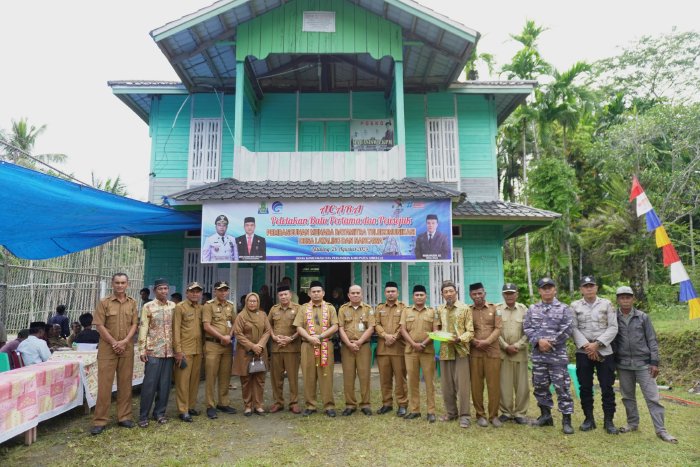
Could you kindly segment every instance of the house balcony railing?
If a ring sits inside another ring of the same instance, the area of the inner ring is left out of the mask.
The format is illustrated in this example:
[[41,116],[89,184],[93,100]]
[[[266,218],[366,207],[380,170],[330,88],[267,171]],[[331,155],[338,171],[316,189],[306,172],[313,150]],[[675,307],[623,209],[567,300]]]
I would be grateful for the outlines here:
[[405,152],[401,146],[394,146],[390,151],[327,152],[251,152],[244,147],[240,147],[240,152],[234,156],[234,178],[244,181],[301,181],[305,180],[320,181],[371,180],[384,180],[405,178],[406,174]]

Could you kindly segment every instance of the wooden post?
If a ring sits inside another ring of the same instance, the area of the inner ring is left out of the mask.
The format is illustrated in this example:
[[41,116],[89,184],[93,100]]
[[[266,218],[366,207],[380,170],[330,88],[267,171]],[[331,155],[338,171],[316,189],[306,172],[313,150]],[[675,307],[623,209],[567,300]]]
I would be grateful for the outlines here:
[[235,93],[234,116],[234,169],[233,178],[241,176],[235,170],[236,162],[239,157],[242,145],[243,110],[243,106],[245,91],[245,65],[243,61],[236,61],[236,78]]

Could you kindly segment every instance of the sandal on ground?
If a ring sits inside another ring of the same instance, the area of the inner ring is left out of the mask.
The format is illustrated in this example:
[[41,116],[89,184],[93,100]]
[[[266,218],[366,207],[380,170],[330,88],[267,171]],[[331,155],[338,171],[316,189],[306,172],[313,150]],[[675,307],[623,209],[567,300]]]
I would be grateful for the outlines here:
[[246,409],[243,414],[244,416],[249,417],[253,415],[252,409]]
[[619,431],[620,433],[624,433],[633,432],[638,430],[638,427],[636,426],[625,425],[621,427],[619,427]]
[[168,419],[164,416],[162,416],[157,418],[157,422],[160,424],[164,424],[168,422]]
[[138,426],[142,428],[145,428],[149,426],[149,421],[147,420],[141,420],[138,422]]
[[259,408],[255,410],[255,414],[258,415],[265,415],[266,412],[265,411],[263,408]]

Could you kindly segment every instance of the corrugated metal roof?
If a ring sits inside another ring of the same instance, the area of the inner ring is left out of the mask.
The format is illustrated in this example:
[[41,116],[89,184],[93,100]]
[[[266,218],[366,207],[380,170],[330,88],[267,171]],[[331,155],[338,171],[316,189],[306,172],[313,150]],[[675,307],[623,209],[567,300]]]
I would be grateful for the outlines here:
[[[215,86],[220,90],[234,89],[235,81],[235,43],[238,25],[260,16],[285,4],[283,0],[222,0],[151,31],[152,36],[190,92],[202,91],[201,86]],[[347,0],[350,2],[400,26],[404,37],[404,57],[419,53],[434,59],[421,62],[421,67],[407,66],[404,70],[405,88],[427,87],[444,88],[459,76],[479,36],[478,32],[411,0]],[[342,67],[334,65],[333,76],[338,76],[338,80],[344,83],[350,81],[341,75],[348,72]],[[267,71],[280,66],[269,63],[274,60],[269,56],[263,60],[252,59],[253,64],[259,61],[267,62]],[[386,83],[364,83],[376,90],[386,88]],[[313,85],[300,84],[301,88],[313,88]],[[269,81],[265,84],[270,88],[274,85],[274,81]],[[253,65],[256,74],[260,67]]]
[[108,81],[108,86],[112,87],[112,92],[139,116],[143,120],[148,124],[152,100],[152,95],[159,94],[188,94],[187,90],[183,84],[179,82],[166,81],[138,80],[123,80],[121,81]]
[[168,196],[180,202],[192,202],[196,204],[210,200],[233,200],[281,198],[290,199],[315,199],[319,198],[332,199],[426,199],[463,198],[464,194],[458,191],[449,189],[433,184],[410,179],[379,181],[345,181],[337,182],[333,181],[325,182],[303,181],[242,181],[232,178],[228,178],[221,181],[186,190]]
[[448,91],[458,93],[488,94],[494,96],[496,106],[497,118],[497,124],[499,125],[521,104],[525,101],[528,95],[530,95],[538,83],[532,80],[488,81],[472,80],[474,81],[459,82],[453,83],[449,86]]

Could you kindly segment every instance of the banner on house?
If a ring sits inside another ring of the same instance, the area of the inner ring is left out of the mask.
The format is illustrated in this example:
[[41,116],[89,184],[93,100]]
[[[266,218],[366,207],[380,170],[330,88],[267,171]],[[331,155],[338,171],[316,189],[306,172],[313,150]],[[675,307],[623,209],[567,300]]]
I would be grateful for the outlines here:
[[351,120],[350,124],[351,138],[351,151],[389,151],[394,145],[394,128],[392,119],[364,119],[360,120]]
[[438,200],[294,200],[222,201],[207,202],[203,205],[202,224],[201,262],[208,263],[253,262],[317,262],[452,261],[451,199]]

